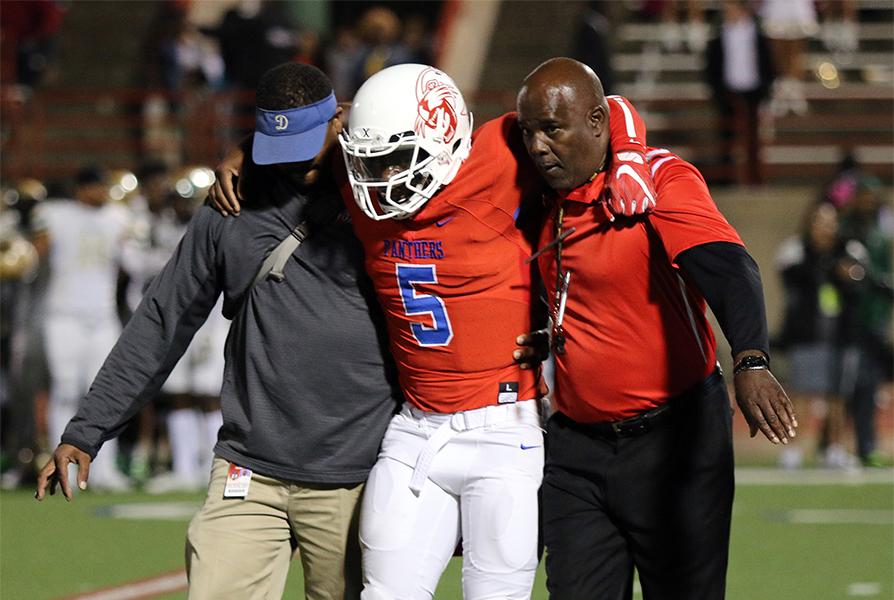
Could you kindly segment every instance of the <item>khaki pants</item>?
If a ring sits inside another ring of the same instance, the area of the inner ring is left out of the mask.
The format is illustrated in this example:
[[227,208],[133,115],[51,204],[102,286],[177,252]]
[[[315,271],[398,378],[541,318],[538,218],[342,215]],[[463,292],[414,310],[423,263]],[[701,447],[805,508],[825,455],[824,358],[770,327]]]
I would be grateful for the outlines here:
[[360,500],[363,484],[347,486],[297,484],[253,474],[247,498],[223,499],[223,492],[227,476],[228,462],[215,456],[208,496],[202,508],[191,521],[187,534],[186,553],[190,600],[221,600],[278,599],[282,597],[292,552],[297,547],[302,562],[307,600],[338,600],[360,598],[360,556],[357,529]]

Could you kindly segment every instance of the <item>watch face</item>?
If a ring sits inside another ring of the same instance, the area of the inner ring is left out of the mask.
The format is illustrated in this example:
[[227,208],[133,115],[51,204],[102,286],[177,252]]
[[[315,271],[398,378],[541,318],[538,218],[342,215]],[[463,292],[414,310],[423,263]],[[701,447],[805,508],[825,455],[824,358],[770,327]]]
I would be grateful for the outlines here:
[[751,355],[743,358],[734,366],[734,374],[744,370],[768,369],[769,365],[767,358],[765,356],[757,355]]

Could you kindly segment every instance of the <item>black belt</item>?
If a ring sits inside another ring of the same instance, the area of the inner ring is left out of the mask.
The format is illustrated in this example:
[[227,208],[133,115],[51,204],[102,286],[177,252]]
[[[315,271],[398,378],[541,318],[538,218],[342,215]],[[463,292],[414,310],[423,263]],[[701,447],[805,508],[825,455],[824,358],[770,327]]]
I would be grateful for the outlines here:
[[674,406],[681,401],[701,393],[711,386],[722,382],[722,376],[719,367],[702,382],[695,387],[679,395],[670,398],[662,405],[629,418],[613,422],[579,423],[561,413],[556,413],[553,417],[569,428],[577,430],[590,435],[605,437],[637,437],[649,432],[672,415]]

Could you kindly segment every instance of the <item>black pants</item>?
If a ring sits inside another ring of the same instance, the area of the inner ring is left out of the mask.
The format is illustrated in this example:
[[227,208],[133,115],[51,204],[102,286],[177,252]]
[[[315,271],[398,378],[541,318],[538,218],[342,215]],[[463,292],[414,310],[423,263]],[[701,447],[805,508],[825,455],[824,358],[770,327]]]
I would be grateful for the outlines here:
[[552,600],[619,600],[632,598],[634,565],[638,572],[645,600],[711,600],[724,598],[734,484],[730,402],[721,376],[712,375],[696,390],[674,401],[669,416],[649,431],[632,438],[596,433],[558,413],[548,423],[545,476],[541,492],[548,589]]

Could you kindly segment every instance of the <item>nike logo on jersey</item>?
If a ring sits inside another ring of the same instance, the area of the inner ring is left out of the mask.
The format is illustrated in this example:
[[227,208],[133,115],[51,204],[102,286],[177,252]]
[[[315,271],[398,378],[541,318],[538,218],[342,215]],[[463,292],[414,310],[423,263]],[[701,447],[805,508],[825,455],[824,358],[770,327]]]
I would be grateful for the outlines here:
[[527,445],[521,442],[520,447],[522,450],[526,450],[543,447],[541,446],[543,445]]
[[456,218],[454,217],[449,217],[436,222],[436,226],[440,228],[444,226]]

